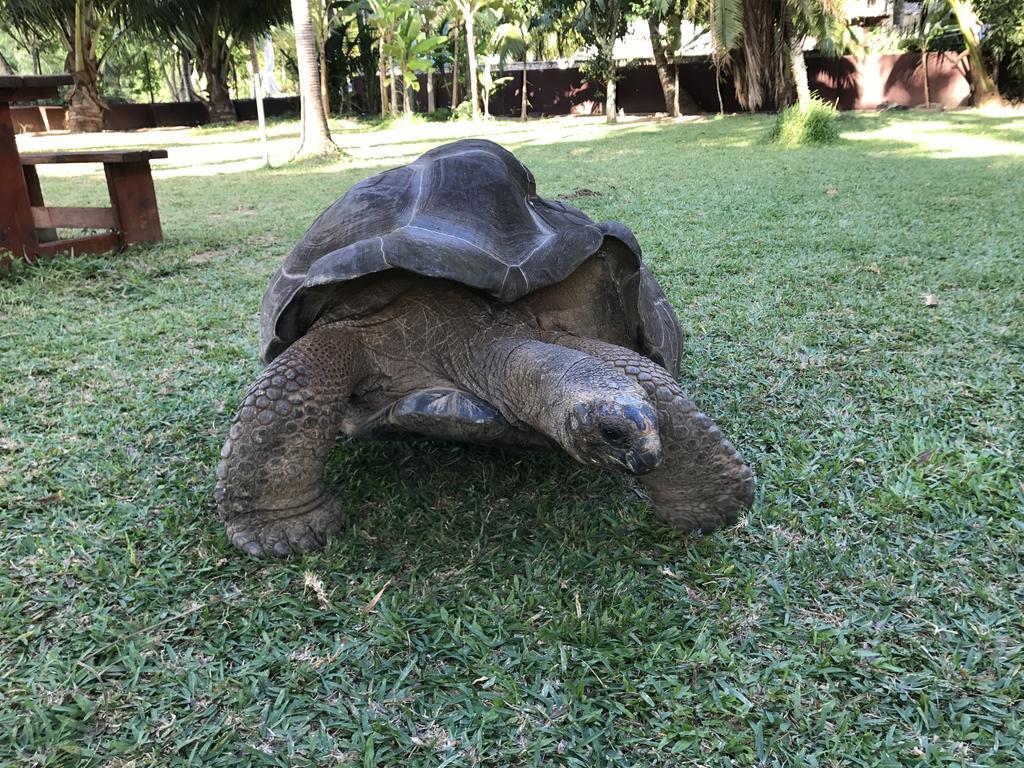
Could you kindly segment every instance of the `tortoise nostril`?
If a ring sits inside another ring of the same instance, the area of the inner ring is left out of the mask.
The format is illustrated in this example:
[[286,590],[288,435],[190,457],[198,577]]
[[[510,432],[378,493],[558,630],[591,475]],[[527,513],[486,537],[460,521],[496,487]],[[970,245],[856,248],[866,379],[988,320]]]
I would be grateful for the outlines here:
[[662,460],[661,448],[652,450],[631,451],[627,459],[627,465],[631,474],[638,475],[646,474],[652,471],[658,467]]

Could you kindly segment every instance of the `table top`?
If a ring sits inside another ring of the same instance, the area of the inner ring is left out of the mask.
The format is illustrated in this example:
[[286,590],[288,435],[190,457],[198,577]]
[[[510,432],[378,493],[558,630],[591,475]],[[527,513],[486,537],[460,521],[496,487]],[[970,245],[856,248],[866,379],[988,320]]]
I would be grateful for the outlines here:
[[32,76],[0,76],[0,102],[23,101],[31,101],[57,97],[59,86],[70,85],[73,81],[73,76],[66,74],[58,75]]
[[153,159],[163,159],[168,157],[167,149],[133,149],[131,150],[114,150],[32,153],[20,154],[20,161],[22,165],[54,164],[67,163],[110,163],[147,161]]
[[61,74],[57,75],[29,76],[0,76],[0,89],[40,88],[41,87],[55,87],[63,85],[70,85],[73,81],[72,75],[68,74]]

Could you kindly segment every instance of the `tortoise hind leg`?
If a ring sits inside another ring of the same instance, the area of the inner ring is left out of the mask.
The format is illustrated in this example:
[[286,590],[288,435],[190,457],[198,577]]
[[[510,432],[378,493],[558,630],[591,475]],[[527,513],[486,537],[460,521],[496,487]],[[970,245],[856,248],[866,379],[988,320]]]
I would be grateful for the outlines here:
[[230,541],[236,548],[256,556],[273,555],[282,557],[294,552],[321,549],[327,537],[339,531],[343,523],[343,514],[336,498],[328,491],[323,480],[323,466],[338,434],[345,405],[356,383],[364,374],[365,366],[357,347],[345,331],[327,326],[314,331],[294,343],[265,369],[244,397],[230,429],[217,470],[216,501]]

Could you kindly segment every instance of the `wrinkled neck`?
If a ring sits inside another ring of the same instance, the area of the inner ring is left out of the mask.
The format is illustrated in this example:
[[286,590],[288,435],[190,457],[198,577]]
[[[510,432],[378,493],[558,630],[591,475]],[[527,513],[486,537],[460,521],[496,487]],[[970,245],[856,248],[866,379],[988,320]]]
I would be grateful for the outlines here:
[[530,426],[567,446],[566,421],[570,410],[579,402],[600,399],[625,403],[645,397],[642,388],[604,362],[584,352],[527,338],[498,338],[484,346],[476,356],[476,365],[469,367],[464,385],[475,394],[495,406],[510,423]]

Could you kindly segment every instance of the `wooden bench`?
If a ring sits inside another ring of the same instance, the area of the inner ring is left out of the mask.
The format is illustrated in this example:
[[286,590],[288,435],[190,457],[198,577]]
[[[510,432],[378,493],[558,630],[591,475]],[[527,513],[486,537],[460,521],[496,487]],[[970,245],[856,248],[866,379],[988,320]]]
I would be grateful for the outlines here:
[[[35,153],[19,155],[10,118],[9,101],[55,96],[57,85],[71,82],[67,75],[37,78],[0,77],[0,236],[0,247],[32,263],[40,256],[61,252],[92,253],[121,250],[133,243],[153,243],[162,241],[162,231],[149,160],[167,158],[166,150],[115,150]],[[43,198],[36,165],[98,163],[103,164],[111,207],[48,207]],[[56,230],[62,228],[105,230],[100,233],[65,239],[58,238]],[[9,257],[0,256],[0,269],[9,264]]]
[[[167,150],[126,150],[120,151],[41,153],[27,153],[19,156],[30,203],[30,211],[36,234],[38,255],[61,252],[90,253],[122,250],[132,243],[153,243],[162,241],[162,231],[149,160],[167,158]],[[103,163],[111,207],[49,207],[44,202],[36,169],[37,164]],[[105,233],[69,239],[58,239],[54,230],[60,228],[104,229]]]

